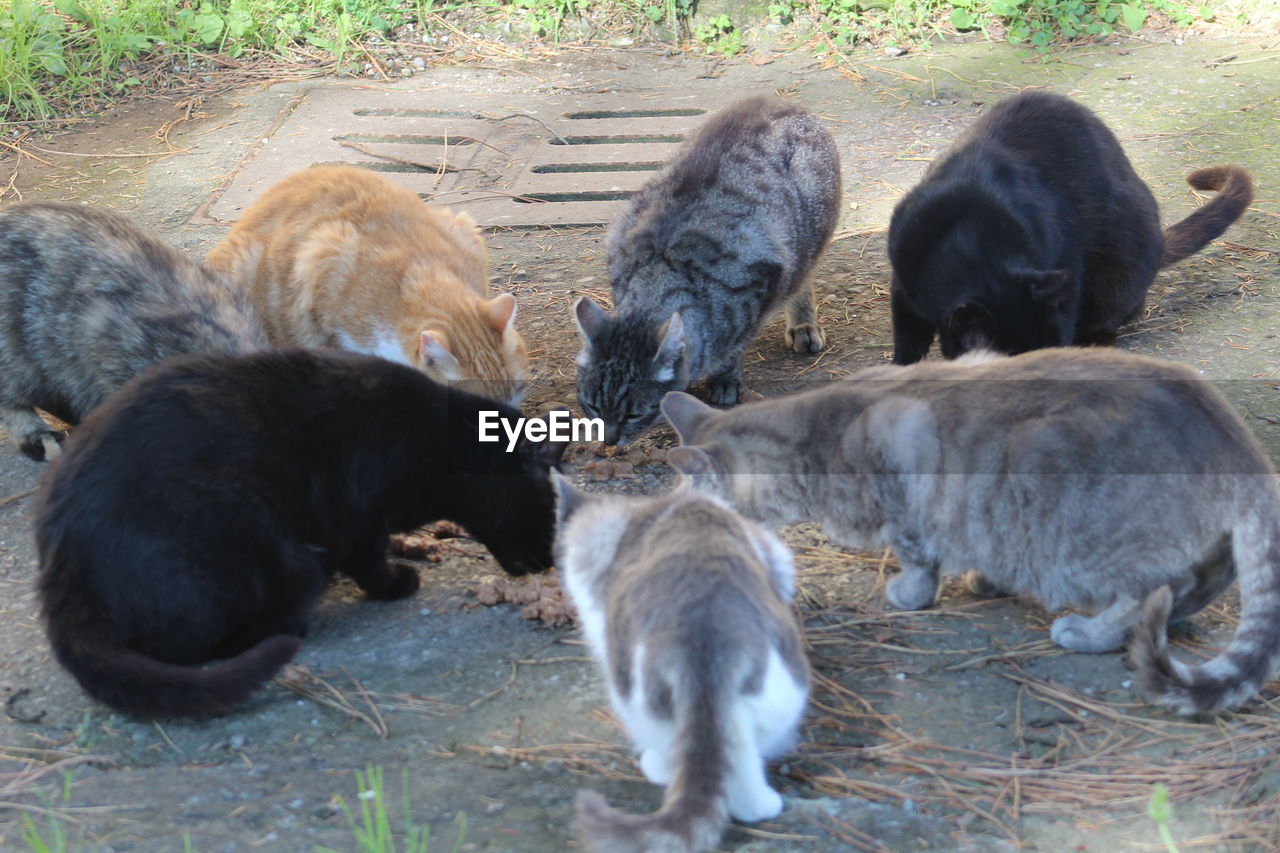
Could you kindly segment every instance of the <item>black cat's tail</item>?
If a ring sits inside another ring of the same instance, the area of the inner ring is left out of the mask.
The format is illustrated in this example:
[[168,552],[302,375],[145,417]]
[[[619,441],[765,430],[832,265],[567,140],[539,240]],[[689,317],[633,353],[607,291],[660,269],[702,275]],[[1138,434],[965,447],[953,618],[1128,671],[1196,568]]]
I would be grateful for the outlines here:
[[109,628],[104,632],[59,632],[51,627],[50,638],[56,657],[90,696],[119,711],[150,718],[210,716],[220,714],[241,703],[273,677],[277,671],[295,655],[300,644],[299,638],[292,635],[269,636],[237,656],[206,666],[188,666],[165,663],[125,648],[113,640],[114,630]]
[[1210,661],[1194,666],[1170,658],[1167,646],[1167,624],[1173,601],[1172,591],[1165,585],[1148,595],[1130,645],[1130,658],[1136,668],[1137,680],[1156,702],[1181,714],[1210,713],[1239,707],[1254,696],[1280,667],[1280,527],[1273,522],[1265,524],[1246,523],[1233,532],[1233,553],[1236,558],[1241,598],[1241,614],[1236,633],[1228,647]]
[[1193,254],[1218,237],[1243,214],[1253,200],[1254,188],[1251,173],[1237,166],[1216,166],[1196,170],[1185,178],[1194,189],[1216,191],[1218,195],[1183,220],[1168,227],[1164,232],[1165,244],[1160,266],[1168,266]]
[[576,801],[578,836],[587,848],[598,853],[696,853],[715,847],[728,823],[729,815],[725,781],[729,771],[728,747],[721,703],[716,695],[719,688],[713,684],[691,685],[693,694],[682,700],[677,694],[673,700],[686,706],[674,709],[679,731],[672,747],[677,767],[659,810],[649,815],[631,815],[612,808],[598,792],[581,790]]

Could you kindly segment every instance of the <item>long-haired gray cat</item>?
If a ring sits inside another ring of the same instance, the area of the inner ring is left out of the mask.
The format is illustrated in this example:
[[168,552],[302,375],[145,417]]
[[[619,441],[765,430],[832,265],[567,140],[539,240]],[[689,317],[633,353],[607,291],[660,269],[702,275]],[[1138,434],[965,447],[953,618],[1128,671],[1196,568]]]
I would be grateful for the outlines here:
[[145,367],[175,354],[217,351],[242,352],[266,347],[266,339],[245,296],[173,247],[145,233],[121,215],[99,209],[59,203],[25,203],[0,209],[0,378],[0,421],[19,450],[35,461],[58,456],[61,434],[50,428],[33,409],[40,408],[73,425]]
[[766,781],[762,763],[791,749],[807,701],[808,667],[790,605],[795,585],[790,553],[773,534],[742,518],[717,499],[681,485],[668,495],[654,498],[594,497],[579,492],[556,473],[552,478],[558,494],[556,562],[578,610],[588,642],[604,669],[612,704],[639,751],[641,769],[650,782],[668,786],[662,807],[650,816],[634,816],[613,810],[597,792],[583,791],[578,799],[578,829],[583,842],[600,853],[692,853],[716,845],[730,816],[747,823],[772,818],[781,812],[782,798]]
[[[1186,714],[1232,708],[1248,700],[1280,665],[1280,491],[1273,466],[1257,441],[1219,393],[1187,367],[1116,351],[1059,349],[1005,358],[982,352],[949,364],[924,362],[908,367],[877,367],[811,392],[719,412],[684,394],[669,394],[662,407],[686,446],[669,452],[670,462],[705,488],[720,492],[751,518],[775,525],[814,519],[839,543],[860,548],[892,546],[903,568],[886,589],[893,606],[917,610],[933,603],[940,575],[978,570],[971,583],[1035,597],[1051,612],[1069,606],[1095,615],[1072,613],[1054,620],[1050,637],[1064,648],[1094,653],[1117,649],[1147,611],[1134,643],[1140,678],[1159,702]],[[1162,646],[1166,622],[1198,612],[1239,575],[1243,610],[1234,640],[1220,656],[1199,667],[1170,663]]]
[[635,195],[612,224],[607,240],[608,268],[614,299],[614,315],[608,314],[588,297],[580,297],[573,306],[584,346],[578,357],[578,397],[588,416],[603,418],[607,443],[629,442],[658,420],[661,396],[706,376],[708,400],[722,406],[738,401],[742,354],[768,316],[785,303],[788,345],[798,353],[814,353],[824,348],[824,336],[816,321],[810,270],[830,238],[837,220],[840,195],[839,156],[832,138],[814,115],[798,103],[770,95],[742,99],[711,117],[665,169]]

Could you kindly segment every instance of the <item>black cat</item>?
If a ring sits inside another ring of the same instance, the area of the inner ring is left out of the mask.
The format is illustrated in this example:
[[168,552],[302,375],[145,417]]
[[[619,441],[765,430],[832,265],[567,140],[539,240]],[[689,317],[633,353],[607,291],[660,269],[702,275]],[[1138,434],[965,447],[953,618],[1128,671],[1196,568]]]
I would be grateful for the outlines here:
[[42,571],[38,586],[53,652],[90,695],[118,710],[149,717],[217,714],[244,700],[293,656],[305,631],[308,611],[338,571],[348,575],[374,600],[410,596],[420,583],[413,566],[387,559],[388,535],[443,517],[460,522],[513,575],[550,566],[555,507],[548,476],[564,445],[525,443],[506,453],[504,443],[478,443],[478,411],[495,409],[505,418],[519,415],[512,407],[436,384],[416,370],[372,357],[334,352],[286,350],[248,355],[201,355],[173,359],[145,372],[103,403],[82,423],[46,477],[34,524]]
[[1249,205],[1254,195],[1250,173],[1236,166],[1222,166],[1196,170],[1186,180],[1197,189],[1220,191],[1215,198],[1182,221],[1161,232],[1156,200],[1131,166],[1114,135],[1092,111],[1060,95],[1040,91],[1018,94],[991,107],[934,165],[894,209],[888,239],[893,275],[891,299],[896,364],[909,364],[924,358],[936,332],[943,355],[951,359],[970,349],[987,347],[1014,354],[1042,347],[1114,343],[1118,327],[1137,318],[1157,269],[1187,257],[1221,234]]

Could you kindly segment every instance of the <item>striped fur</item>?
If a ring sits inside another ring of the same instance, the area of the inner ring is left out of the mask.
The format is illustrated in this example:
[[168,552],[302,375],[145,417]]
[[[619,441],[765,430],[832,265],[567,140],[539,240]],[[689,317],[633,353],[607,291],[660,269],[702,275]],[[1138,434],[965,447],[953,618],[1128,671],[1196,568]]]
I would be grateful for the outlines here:
[[584,347],[578,358],[578,396],[587,414],[604,419],[607,442],[630,441],[658,420],[661,395],[706,377],[711,402],[728,405],[738,400],[742,354],[766,318],[786,304],[788,346],[798,353],[820,352],[825,341],[814,314],[814,296],[808,274],[830,238],[838,216],[840,193],[839,156],[833,141],[816,117],[795,101],[761,96],[741,100],[711,117],[664,170],[636,194],[613,222],[606,242],[615,314],[609,315],[586,296],[576,301],[575,312]]
[[224,280],[173,247],[153,237],[119,214],[86,206],[54,203],[25,203],[0,209],[0,419],[14,444],[27,456],[40,461],[58,455],[62,434],[48,426],[34,410],[40,408],[74,425],[145,367],[168,357],[195,352],[244,352],[266,347],[266,339],[246,298]]
[[423,204],[416,194],[368,170],[349,166],[318,166],[294,173],[273,185],[249,207],[225,239],[208,254],[207,263],[248,289],[273,345],[339,348],[386,358],[420,369],[437,381],[457,384],[474,393],[513,404],[521,399],[528,377],[525,343],[515,328],[516,301],[509,293],[488,298],[488,259],[482,236],[469,215]]
[[1161,704],[1181,714],[1207,713],[1237,708],[1251,699],[1280,668],[1280,528],[1280,506],[1274,506],[1263,516],[1244,519],[1231,531],[1231,550],[1240,577],[1242,609],[1240,623],[1231,644],[1215,658],[1198,665],[1189,665],[1169,657],[1166,632],[1175,598],[1168,586],[1162,586],[1148,596],[1129,648],[1140,684]]
[[[887,599],[902,610],[929,607],[941,577],[981,568],[982,585],[1035,598],[1049,610],[1075,609],[1053,621],[1049,635],[1060,646],[1085,653],[1116,650],[1133,630],[1140,677],[1160,702],[1185,713],[1232,708],[1248,700],[1280,665],[1280,490],[1270,458],[1221,394],[1188,367],[1117,351],[1094,349],[1047,349],[1007,358],[982,353],[947,362],[877,367],[814,391],[718,412],[686,395],[670,394],[662,407],[686,446],[669,451],[668,459],[701,487],[728,498],[746,516],[772,525],[816,520],[833,539],[853,548],[893,547],[903,569],[887,586]],[[1189,616],[1217,597],[1238,575],[1243,609],[1235,640],[1223,655],[1200,668],[1190,668],[1168,659],[1162,640],[1167,619]]]
[[587,848],[601,853],[693,853],[716,845],[730,816],[747,823],[775,817],[783,802],[764,777],[763,762],[790,749],[807,699],[808,668],[791,608],[794,570],[789,553],[773,535],[737,515],[718,500],[681,486],[669,495],[645,499],[585,496],[557,475],[552,478],[558,494],[556,562],[578,610],[586,638],[604,670],[613,706],[640,754],[639,764],[648,781],[668,786],[661,808],[651,815],[637,816],[614,811],[596,792],[583,791],[578,798],[578,833]]

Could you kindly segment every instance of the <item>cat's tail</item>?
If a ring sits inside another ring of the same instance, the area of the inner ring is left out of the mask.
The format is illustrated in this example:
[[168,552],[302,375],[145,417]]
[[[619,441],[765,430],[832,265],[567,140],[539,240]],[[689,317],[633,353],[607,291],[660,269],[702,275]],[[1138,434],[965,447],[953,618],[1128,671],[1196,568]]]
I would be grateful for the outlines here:
[[300,644],[299,638],[292,635],[271,635],[235,657],[204,667],[164,663],[126,648],[113,640],[114,629],[99,632],[64,632],[51,630],[50,639],[56,657],[90,696],[119,711],[143,717],[153,718],[210,716],[222,713],[241,703],[273,677],[278,670],[294,656]]
[[674,712],[680,727],[671,751],[676,758],[676,771],[659,810],[649,815],[632,815],[613,809],[596,791],[584,790],[579,793],[576,804],[578,837],[595,853],[696,853],[716,846],[728,822],[729,814],[725,781],[731,769],[721,705],[713,685],[695,687],[684,708],[677,707]]
[[1232,545],[1240,586],[1241,614],[1236,633],[1228,647],[1210,661],[1192,666],[1171,658],[1167,646],[1167,624],[1174,598],[1168,586],[1160,587],[1148,596],[1130,645],[1130,657],[1135,666],[1139,683],[1156,702],[1181,714],[1208,713],[1236,708],[1252,698],[1280,667],[1280,526],[1273,521],[1266,524],[1242,524],[1233,532]]
[[1249,172],[1237,166],[1215,166],[1196,170],[1185,178],[1194,189],[1216,191],[1218,195],[1184,219],[1168,227],[1164,232],[1165,244],[1160,266],[1168,266],[1193,254],[1218,237],[1243,214],[1253,200],[1254,190],[1252,178]]

